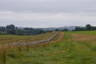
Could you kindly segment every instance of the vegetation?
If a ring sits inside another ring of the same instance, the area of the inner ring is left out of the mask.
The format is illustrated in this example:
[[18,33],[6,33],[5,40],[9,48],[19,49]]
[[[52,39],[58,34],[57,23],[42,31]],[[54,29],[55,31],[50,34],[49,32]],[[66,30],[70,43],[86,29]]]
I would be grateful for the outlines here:
[[92,26],[89,24],[88,24],[84,27],[80,26],[76,26],[75,31],[91,31],[96,30],[96,26]]
[[96,32],[94,31],[78,31],[76,32],[68,32],[60,33],[62,36],[64,33],[64,37],[59,36],[53,41],[48,44],[41,44],[37,45],[34,47],[29,49],[29,51],[24,50],[22,51],[18,51],[17,49],[13,49],[9,52],[7,53],[7,57],[6,57],[7,59],[6,64],[13,64],[11,63],[18,64],[96,64]]
[[31,36],[25,35],[22,36],[18,35],[0,35],[0,44],[11,43],[18,42],[22,42],[20,43],[25,42],[29,42],[41,40],[46,40],[47,39],[52,35],[54,34],[51,32],[47,32],[49,33],[46,33],[38,35],[29,35]]
[[11,24],[12,25],[8,25],[5,27],[1,26],[3,27],[0,27],[0,34],[6,34],[19,35],[34,35],[44,33],[46,32],[41,29],[28,28],[27,27],[23,28],[17,27],[15,25]]
[[[29,50],[29,47],[30,45],[27,45],[27,43],[32,43],[33,41],[41,41],[41,40],[46,40],[49,39],[53,35],[55,34],[53,32],[50,32],[45,34],[41,34],[41,35],[34,35],[34,36],[17,36],[17,35],[3,35],[0,38],[1,39],[1,42],[0,42],[0,64],[6,64],[7,58],[6,58],[8,55],[7,54],[10,53],[10,50],[12,53],[14,51],[17,53],[18,51],[21,52],[21,50],[24,50],[24,49],[28,51]],[[20,43],[26,43],[26,45],[22,45],[20,46],[20,45],[16,45],[14,46],[14,45],[11,45],[12,43],[15,43],[16,44],[16,43],[19,43],[20,44]],[[14,54],[11,55],[9,54],[9,56],[12,56],[13,58]],[[3,42],[1,45],[1,42]],[[7,41],[9,40],[10,42]],[[21,38],[23,38],[22,40]],[[6,42],[5,44],[4,42]],[[11,44],[9,45],[9,43]],[[30,39],[30,38],[32,38]],[[18,39],[16,40],[16,39]],[[21,40],[19,41],[19,40]],[[5,41],[3,42],[3,41]],[[12,50],[14,50],[12,51]],[[42,38],[41,37],[42,37]],[[10,40],[9,39],[10,39]],[[31,45],[32,46],[32,45]]]

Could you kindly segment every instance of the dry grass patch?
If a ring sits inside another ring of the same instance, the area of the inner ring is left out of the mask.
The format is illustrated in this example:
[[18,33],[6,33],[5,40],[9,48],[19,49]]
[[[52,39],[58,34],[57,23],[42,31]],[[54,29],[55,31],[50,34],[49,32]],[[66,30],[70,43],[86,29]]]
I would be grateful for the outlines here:
[[96,41],[96,35],[90,35],[78,34],[72,34],[72,40],[83,41]]

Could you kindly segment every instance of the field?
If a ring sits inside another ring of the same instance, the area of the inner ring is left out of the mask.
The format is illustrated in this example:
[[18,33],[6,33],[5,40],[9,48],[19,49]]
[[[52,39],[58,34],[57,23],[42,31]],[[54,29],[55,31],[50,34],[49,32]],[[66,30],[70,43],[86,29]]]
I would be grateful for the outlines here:
[[[16,49],[15,50],[13,49],[6,54],[7,55],[6,60],[7,58],[6,63],[7,64],[96,64],[96,31],[79,31],[75,32],[60,32],[60,36],[56,37],[54,40],[47,44],[41,44],[34,46],[36,47],[29,48],[29,50],[25,50],[19,51]],[[24,39],[23,38],[22,36],[19,36],[20,38],[21,39],[17,38],[17,39],[21,40],[20,39],[25,40],[26,40],[24,35],[24,38]],[[52,32],[50,36],[50,34],[44,35],[44,37],[48,37],[47,38],[52,35]],[[33,36],[37,38],[38,41],[38,38],[42,39],[42,37],[39,37]],[[0,36],[1,37],[5,38],[6,34],[5,36],[1,35],[3,36]],[[12,42],[15,41],[15,39],[14,41],[15,35],[14,38],[12,37],[13,39]],[[26,38],[28,37],[27,41],[29,39],[28,35]],[[6,42],[7,43],[6,39],[4,39]],[[11,36],[7,36],[7,38],[9,37]],[[0,42],[1,44],[1,40]]]
[[53,33],[46,33],[44,34],[37,35],[29,36],[25,36],[13,35],[0,35],[0,44],[12,43],[17,42],[22,42],[20,43],[25,42],[30,42],[40,40],[44,40],[49,38]]

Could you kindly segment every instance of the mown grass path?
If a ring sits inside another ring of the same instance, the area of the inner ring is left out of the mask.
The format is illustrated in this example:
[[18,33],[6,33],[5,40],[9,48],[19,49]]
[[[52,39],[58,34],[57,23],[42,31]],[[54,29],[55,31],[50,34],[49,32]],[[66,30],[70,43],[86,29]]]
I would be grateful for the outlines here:
[[[53,32],[53,33],[48,39],[44,40],[37,41],[29,42],[20,42],[8,43],[1,45],[0,46],[0,63],[2,64],[6,64],[7,62],[6,63],[7,59],[6,57],[10,51],[10,49],[13,50],[17,49],[18,48],[20,52],[23,48],[23,52],[25,47],[27,49],[28,49],[33,46],[41,44],[47,44],[51,41],[55,39],[53,38],[55,38],[60,35],[59,34],[58,32]],[[14,48],[15,49],[13,49],[13,48]]]

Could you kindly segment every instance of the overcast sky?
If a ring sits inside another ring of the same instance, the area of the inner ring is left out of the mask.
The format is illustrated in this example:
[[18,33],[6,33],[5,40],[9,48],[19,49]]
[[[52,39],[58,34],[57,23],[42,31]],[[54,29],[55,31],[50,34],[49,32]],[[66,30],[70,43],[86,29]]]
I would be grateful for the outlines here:
[[0,0],[0,25],[14,24],[18,26],[22,26],[35,27],[54,27],[67,26],[82,25],[89,24],[96,25],[96,0]]

